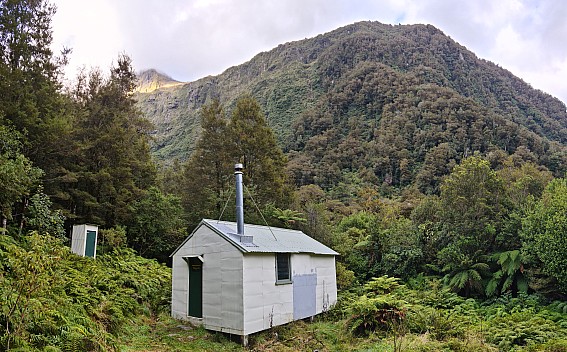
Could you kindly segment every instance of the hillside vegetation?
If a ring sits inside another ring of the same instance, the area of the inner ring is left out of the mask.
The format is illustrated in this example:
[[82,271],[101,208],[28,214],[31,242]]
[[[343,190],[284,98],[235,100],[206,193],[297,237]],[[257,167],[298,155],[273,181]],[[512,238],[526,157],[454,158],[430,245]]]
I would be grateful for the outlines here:
[[[249,92],[258,100],[284,151],[295,151],[306,155],[313,152],[306,143],[315,144],[328,137],[334,142],[329,148],[343,153],[340,144],[355,143],[358,148],[370,149],[385,138],[390,150],[380,150],[381,154],[394,159],[385,174],[399,173],[400,153],[410,153],[406,158],[414,175],[418,174],[426,157],[426,151],[447,142],[457,158],[477,150],[484,152],[503,150],[512,155],[520,146],[525,147],[546,165],[555,171],[566,160],[564,146],[567,141],[567,112],[564,104],[547,94],[534,89],[504,69],[479,58],[431,25],[390,26],[374,22],[359,22],[310,39],[283,44],[268,52],[260,53],[248,62],[228,69],[220,75],[137,96],[138,105],[156,126],[154,153],[160,160],[185,159],[193,152],[196,139],[200,133],[198,114],[200,106],[216,98],[229,109],[240,95]],[[393,140],[392,131],[401,128],[402,135]],[[320,160],[309,160],[317,166]]]

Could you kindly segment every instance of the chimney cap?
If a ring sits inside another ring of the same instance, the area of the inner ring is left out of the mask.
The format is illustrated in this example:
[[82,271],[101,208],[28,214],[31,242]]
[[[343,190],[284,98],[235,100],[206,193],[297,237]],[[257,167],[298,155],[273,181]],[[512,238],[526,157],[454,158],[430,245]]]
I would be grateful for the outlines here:
[[239,163],[236,163],[234,167],[235,171],[242,171],[243,169],[243,164]]

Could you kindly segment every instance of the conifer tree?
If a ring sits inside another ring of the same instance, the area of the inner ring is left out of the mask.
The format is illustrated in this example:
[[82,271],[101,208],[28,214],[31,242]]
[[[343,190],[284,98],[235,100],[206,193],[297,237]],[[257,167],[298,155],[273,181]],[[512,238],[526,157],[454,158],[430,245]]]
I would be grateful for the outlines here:
[[227,123],[223,109],[219,101],[215,100],[201,108],[201,135],[197,142],[195,151],[184,167],[183,203],[189,218],[189,223],[193,225],[203,218],[217,218],[221,212],[223,205],[223,198],[228,196],[233,166],[228,140]]
[[61,94],[59,79],[61,68],[69,52],[66,48],[60,57],[55,57],[50,47],[52,42],[51,19],[55,12],[55,7],[44,0],[0,0],[0,92],[0,110],[4,116],[4,124],[11,124],[23,137],[23,153],[41,168],[50,169],[58,159],[57,151],[65,144],[60,142],[68,133],[68,117],[65,113],[65,100]]
[[289,205],[291,193],[287,183],[287,177],[284,170],[287,162],[284,154],[277,144],[275,136],[266,119],[257,101],[252,96],[244,96],[237,101],[236,107],[233,111],[229,126],[230,140],[234,145],[232,149],[235,160],[242,162],[245,170],[244,180],[249,186],[254,188],[257,195],[257,200],[260,204],[277,203],[279,207],[285,207]]
[[[219,218],[226,203],[231,204],[223,214],[223,219],[230,219],[234,218],[233,203],[227,198],[232,194],[234,163],[244,163],[244,182],[261,210],[271,203],[283,209],[289,205],[292,193],[287,183],[287,178],[284,170],[286,162],[285,156],[277,144],[274,134],[268,125],[258,103],[251,96],[244,96],[238,100],[228,123],[219,101],[215,101],[203,107],[201,112],[202,124],[202,133],[197,143],[196,149],[185,167],[185,173],[183,201],[191,226],[204,217]],[[247,221],[262,221],[257,211],[252,211],[247,214]],[[254,210],[255,206],[250,203],[247,208]]]
[[152,126],[143,118],[135,106],[131,94],[135,84],[135,78],[129,57],[123,55],[118,58],[117,65],[111,69],[110,77],[106,78],[97,70],[92,71],[88,77],[80,77],[75,93],[76,110],[77,120],[73,137],[78,142],[78,151],[74,157],[75,172],[77,179],[76,185],[69,189],[70,199],[67,206],[72,215],[82,220],[108,226],[123,223],[128,217],[128,205],[142,196],[144,191],[155,183],[155,166],[151,159],[148,141],[148,132]]

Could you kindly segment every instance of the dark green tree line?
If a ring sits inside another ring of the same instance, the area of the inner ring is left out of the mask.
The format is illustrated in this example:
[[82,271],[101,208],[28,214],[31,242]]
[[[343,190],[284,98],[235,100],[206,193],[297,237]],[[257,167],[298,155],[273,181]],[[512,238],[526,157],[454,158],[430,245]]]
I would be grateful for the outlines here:
[[[285,172],[286,158],[276,142],[274,134],[267,124],[266,120],[257,102],[249,96],[243,96],[237,103],[228,120],[219,101],[213,101],[201,109],[202,133],[195,150],[184,169],[183,202],[191,223],[194,224],[202,218],[218,218],[228,200],[230,205],[222,218],[229,219],[234,218],[234,203],[229,200],[230,193],[234,198],[234,163],[244,164],[244,183],[263,212],[268,204],[286,208],[290,203],[291,193]],[[249,203],[246,207],[250,210],[248,220],[262,221],[253,204]]]
[[80,76],[74,92],[74,112],[76,119],[72,136],[76,151],[70,158],[71,169],[76,182],[61,190],[67,194],[68,201],[64,202],[68,215],[82,222],[90,222],[109,227],[124,223],[128,217],[128,205],[140,198],[145,190],[155,183],[155,166],[150,156],[148,135],[151,125],[141,115],[135,107],[131,94],[136,82],[136,78],[131,65],[131,60],[126,56],[120,56],[115,66],[111,68],[109,77],[105,77],[99,70],[92,70],[88,76]]

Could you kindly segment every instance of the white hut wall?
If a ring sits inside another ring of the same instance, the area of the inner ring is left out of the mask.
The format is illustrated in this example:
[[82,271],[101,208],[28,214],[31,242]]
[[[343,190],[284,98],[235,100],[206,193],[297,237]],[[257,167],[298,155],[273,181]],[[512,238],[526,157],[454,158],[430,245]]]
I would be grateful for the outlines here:
[[276,284],[275,253],[257,253],[244,255],[244,269],[243,273],[244,287],[244,334],[249,334],[287,323],[293,320],[293,284]]
[[312,255],[311,258],[312,265],[317,269],[317,290],[316,294],[317,302],[316,300],[317,308],[316,306],[317,314],[326,311],[332,307],[337,301],[336,271],[335,264],[335,256]]
[[336,302],[336,282],[334,256],[309,254],[293,254],[291,260],[293,287],[293,310],[294,320],[307,318],[328,310],[330,306]]
[[181,319],[186,319],[188,314],[188,289],[189,272],[188,265],[182,257],[201,255],[204,259],[202,269],[202,297],[203,303],[202,308],[203,324],[207,329],[243,335],[243,318],[242,253],[219,235],[205,226],[201,226],[193,235],[177,252],[173,257],[172,298],[172,316]]
[[80,255],[84,255],[85,251],[86,241],[86,225],[75,225],[72,229],[72,235],[71,248],[72,252]]

